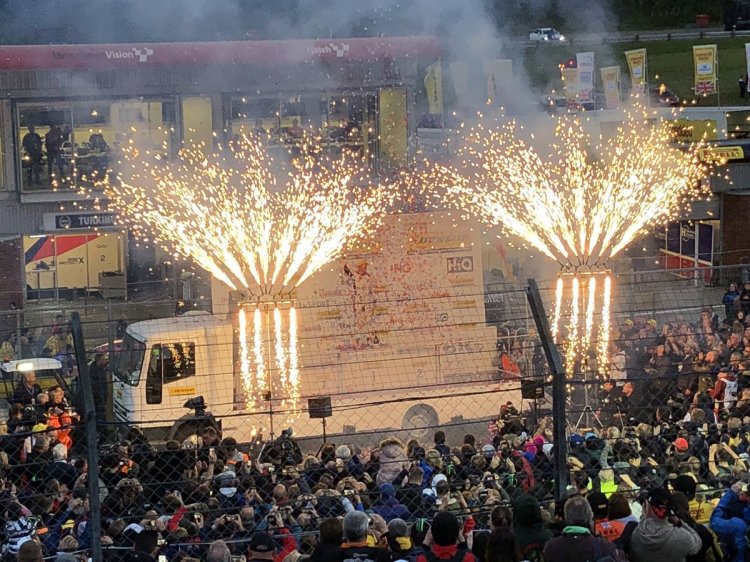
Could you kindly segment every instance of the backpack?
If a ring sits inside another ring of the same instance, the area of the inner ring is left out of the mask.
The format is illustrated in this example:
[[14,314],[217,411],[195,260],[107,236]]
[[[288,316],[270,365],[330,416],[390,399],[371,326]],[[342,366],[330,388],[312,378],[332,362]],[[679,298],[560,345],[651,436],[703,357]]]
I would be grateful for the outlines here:
[[607,540],[601,537],[594,536],[592,541],[593,551],[593,562],[617,562],[616,558],[609,554],[602,555],[602,544],[610,544]]

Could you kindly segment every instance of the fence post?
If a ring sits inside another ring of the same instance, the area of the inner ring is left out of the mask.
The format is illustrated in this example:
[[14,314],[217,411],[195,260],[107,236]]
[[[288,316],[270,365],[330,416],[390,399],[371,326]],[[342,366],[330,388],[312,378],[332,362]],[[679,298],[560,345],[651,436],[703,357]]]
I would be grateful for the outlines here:
[[79,385],[83,400],[88,471],[89,517],[88,523],[91,527],[91,557],[93,561],[98,562],[102,560],[101,534],[101,509],[99,491],[99,468],[97,422],[96,411],[87,361],[80,316],[77,311],[72,311],[71,316],[71,328],[78,371]]
[[529,279],[526,293],[528,302],[552,376],[553,441],[553,459],[555,471],[554,491],[557,502],[561,499],[566,489],[568,477],[567,464],[566,409],[566,373],[558,349],[552,338],[538,286],[535,279]]

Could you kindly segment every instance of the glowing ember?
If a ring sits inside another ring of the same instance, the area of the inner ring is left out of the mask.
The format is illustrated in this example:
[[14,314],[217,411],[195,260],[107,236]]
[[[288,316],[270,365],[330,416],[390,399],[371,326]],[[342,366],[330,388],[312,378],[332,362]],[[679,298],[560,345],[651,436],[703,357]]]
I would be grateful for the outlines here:
[[[340,254],[345,245],[376,227],[391,199],[392,191],[384,187],[357,187],[357,183],[367,176],[366,162],[356,157],[327,158],[312,144],[301,147],[301,156],[278,164],[269,156],[261,142],[246,136],[226,147],[225,154],[205,156],[199,148],[181,150],[176,161],[167,161],[152,151],[141,152],[132,141],[126,150],[117,179],[105,185],[105,194],[137,233],[173,250],[179,256],[188,257],[233,289],[246,291],[250,297],[289,295],[296,286]],[[284,165],[288,168],[283,174],[285,182],[279,185],[276,179]]]
[[238,317],[240,373],[249,407],[257,406],[267,391],[291,409],[296,411],[300,384],[297,343],[297,317],[293,306],[285,322],[277,303],[291,303],[294,288],[341,253],[347,245],[367,236],[377,228],[390,207],[395,193],[392,185],[364,186],[368,171],[366,161],[355,156],[327,157],[311,141],[295,147],[294,156],[274,162],[260,140],[244,136],[218,153],[206,156],[201,146],[181,150],[175,160],[167,160],[158,153],[140,150],[133,141],[126,147],[116,180],[105,183],[105,196],[116,211],[139,236],[171,249],[178,257],[189,258],[230,287],[241,292],[245,302],[255,302],[251,331],[247,309],[241,308]]
[[[706,170],[697,155],[705,147],[701,142],[684,149],[673,145],[669,127],[654,114],[635,108],[626,111],[613,137],[592,145],[579,118],[563,117],[557,121],[554,139],[545,152],[538,151],[520,126],[512,122],[493,129],[478,126],[471,130],[458,154],[460,162],[457,167],[435,166],[429,172],[430,180],[448,188],[448,196],[455,204],[490,224],[499,225],[560,264],[564,271],[575,275],[569,286],[567,335],[562,333],[560,322],[563,312],[563,279],[558,279],[552,327],[554,336],[567,338],[566,356],[570,367],[581,352],[595,342],[601,370],[605,367],[608,342],[611,278],[604,279],[602,318],[596,338],[593,333],[597,290],[594,274],[606,271],[607,263],[642,233],[677,216],[686,205],[689,195],[696,195]],[[582,283],[588,287],[588,299],[581,298]]]

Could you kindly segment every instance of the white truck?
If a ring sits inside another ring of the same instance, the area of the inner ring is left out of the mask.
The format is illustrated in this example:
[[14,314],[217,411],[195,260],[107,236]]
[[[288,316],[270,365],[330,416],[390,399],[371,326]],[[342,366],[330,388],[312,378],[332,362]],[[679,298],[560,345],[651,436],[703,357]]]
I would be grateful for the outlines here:
[[282,396],[273,396],[261,407],[251,412],[245,404],[238,355],[237,298],[217,282],[212,288],[213,312],[139,322],[128,326],[121,350],[110,362],[114,378],[113,409],[116,420],[136,424],[155,437],[183,439],[195,433],[195,418],[183,407],[186,400],[201,395],[221,426],[223,435],[233,435],[241,442],[250,441],[261,427],[264,437],[291,425],[297,437],[321,436],[324,424],[308,415],[309,398],[331,399],[331,415],[325,420],[328,434],[364,435],[385,430],[403,431],[400,435],[424,436],[437,426],[484,422],[496,416],[502,403],[520,401],[520,382],[501,373],[497,366],[496,329],[485,322],[481,248],[477,231],[453,223],[452,219],[431,213],[389,217],[377,237],[379,247],[362,251],[353,250],[303,284],[294,298],[299,323],[300,411],[297,416],[280,415]]

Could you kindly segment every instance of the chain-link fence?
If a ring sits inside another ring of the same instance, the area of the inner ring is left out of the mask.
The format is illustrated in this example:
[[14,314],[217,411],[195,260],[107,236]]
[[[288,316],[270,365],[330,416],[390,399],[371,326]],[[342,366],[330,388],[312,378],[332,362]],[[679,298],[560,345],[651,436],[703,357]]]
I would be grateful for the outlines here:
[[[227,315],[195,310],[175,317],[175,300],[133,304],[109,302],[82,315],[80,336],[71,331],[69,311],[60,308],[23,316],[22,335],[29,341],[17,359],[56,359],[61,365],[22,365],[3,373],[8,432],[2,439],[3,505],[9,521],[16,515],[14,498],[23,508],[17,517],[36,521],[36,531],[48,554],[64,550],[86,552],[102,538],[105,558],[121,559],[155,541],[168,560],[185,554],[204,559],[211,542],[225,540],[235,555],[247,555],[255,530],[271,530],[279,552],[310,552],[316,544],[321,520],[358,508],[389,518],[428,519],[445,508],[485,526],[492,509],[530,495],[543,504],[553,500],[555,480],[564,472],[575,489],[607,492],[610,503],[636,512],[638,491],[669,481],[681,487],[691,474],[698,513],[707,518],[711,499],[741,474],[746,474],[750,397],[744,362],[750,359],[750,330],[745,334],[742,286],[735,295],[704,281],[719,274],[743,280],[741,269],[724,268],[699,278],[660,271],[617,274],[613,292],[612,335],[608,364],[603,368],[568,367],[565,427],[569,451],[567,467],[555,467],[550,373],[524,287],[504,284],[415,300],[385,293],[355,301],[236,303]],[[543,284],[542,295],[548,314],[554,305],[553,284]],[[98,473],[98,485],[91,485],[89,475]]]

